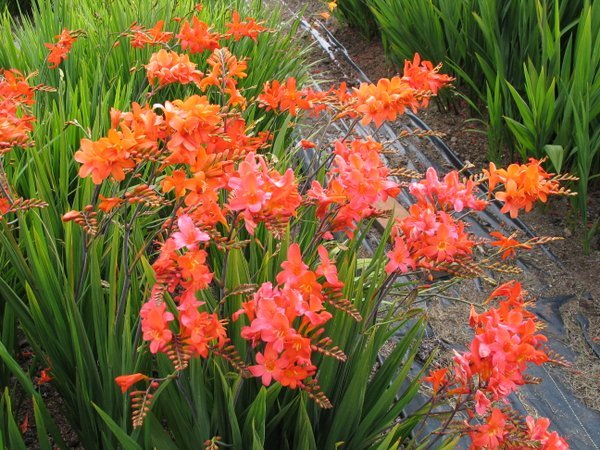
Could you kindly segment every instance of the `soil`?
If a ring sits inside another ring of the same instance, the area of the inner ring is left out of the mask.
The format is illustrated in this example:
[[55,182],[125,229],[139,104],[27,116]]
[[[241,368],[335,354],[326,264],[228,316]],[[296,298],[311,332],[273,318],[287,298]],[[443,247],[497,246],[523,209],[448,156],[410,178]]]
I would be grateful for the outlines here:
[[[51,380],[48,382],[44,381],[39,375],[32,379],[38,386],[39,392],[50,415],[61,434],[63,440],[69,449],[84,449],[81,445],[78,437],[64,414],[64,408],[63,401],[59,394],[52,385]],[[14,384],[16,395],[14,399],[17,419],[23,433],[23,438],[25,443],[29,449],[39,449],[39,445],[35,423],[33,404],[29,395],[24,392],[19,383],[14,380]],[[22,368],[28,372],[41,374],[42,367],[35,363],[35,357],[31,350],[31,348],[23,336],[20,337],[20,348],[21,350],[17,356],[17,361]]]
[[[575,393],[590,408],[600,411],[600,394],[598,389],[600,374],[600,286],[597,280],[597,271],[600,266],[600,243],[597,235],[593,241],[589,254],[584,254],[582,247],[582,235],[587,231],[574,216],[567,198],[554,199],[520,218],[539,236],[555,236],[563,238],[547,245],[561,263],[555,262],[539,249],[535,249],[520,258],[528,268],[523,274],[509,276],[523,282],[532,297],[537,298],[542,306],[550,299],[565,299],[558,310],[558,320],[563,322],[564,332],[561,336],[551,336],[559,339],[576,354],[571,368],[563,371],[564,377]],[[429,109],[419,112],[419,117],[431,128],[444,134],[444,140],[463,162],[470,162],[477,168],[486,167],[488,145],[485,133],[485,118],[477,117],[456,91],[456,93],[439,102],[433,102]],[[469,303],[481,304],[493,286],[476,287],[473,283],[463,283],[458,301],[439,298],[428,301],[428,311],[434,335],[429,338],[432,342],[445,343],[447,347],[465,346],[472,336],[465,326],[468,321]],[[350,56],[371,80],[393,76],[398,71],[386,61],[382,44],[378,39],[368,40],[333,17],[325,21],[327,27],[343,45]],[[335,63],[317,47],[313,52],[315,60],[320,61],[314,68],[314,76],[338,83],[346,80],[350,86],[357,83],[356,71],[340,59]],[[326,4],[317,0],[277,0],[292,12],[304,11],[303,17],[310,21],[324,21],[320,14],[326,10]],[[431,160],[438,162],[441,166],[450,168],[437,149],[423,139],[420,150]],[[600,218],[600,192],[592,192],[590,202],[590,223]],[[510,154],[500,154],[505,163],[510,163]],[[391,158],[393,165],[406,163],[401,159]],[[407,126],[400,121],[397,126]]]

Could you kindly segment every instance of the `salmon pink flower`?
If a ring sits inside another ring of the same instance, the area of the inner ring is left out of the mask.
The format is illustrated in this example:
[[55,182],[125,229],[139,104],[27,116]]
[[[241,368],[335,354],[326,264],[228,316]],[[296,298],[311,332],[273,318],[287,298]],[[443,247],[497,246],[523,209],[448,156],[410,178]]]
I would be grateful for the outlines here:
[[[517,414],[506,406],[506,399],[518,386],[533,382],[524,375],[529,363],[540,364],[550,361],[542,347],[547,338],[537,332],[539,327],[535,315],[525,309],[525,302],[521,286],[518,282],[512,281],[503,285],[491,294],[489,299],[502,298],[498,306],[478,315],[472,307],[469,323],[476,333],[467,351],[461,354],[455,351],[453,371],[445,382],[447,389],[443,392],[447,399],[468,405],[474,405],[475,412],[467,410],[468,418],[463,425],[464,431],[471,439],[471,449],[515,448],[568,449],[568,444],[557,434],[547,432],[549,423],[547,419],[526,418],[526,426],[516,420]],[[426,379],[434,384],[434,391],[438,393],[437,376],[431,376]],[[502,409],[497,408],[502,401]],[[477,423],[470,423],[475,419]]]
[[253,234],[255,228],[259,222],[263,222],[269,228],[278,233],[290,218],[296,215],[297,209],[301,202],[301,198],[298,192],[297,183],[293,172],[290,168],[282,175],[268,167],[267,163],[263,156],[250,153],[239,165],[237,171],[228,179],[228,188],[233,190],[227,207],[233,211],[241,211],[245,226],[249,233]]
[[321,261],[315,272],[318,276],[324,276],[328,283],[333,286],[339,286],[340,282],[338,278],[338,273],[337,268],[333,262],[329,257],[329,254],[327,250],[324,246],[320,245],[317,250]]
[[444,210],[448,210],[452,209],[457,212],[461,212],[465,208],[470,208],[476,210],[482,210],[487,206],[487,202],[476,197],[474,192],[475,184],[472,180],[466,180],[460,181],[458,171],[454,170],[445,175],[443,181],[439,181],[437,173],[434,168],[430,167],[426,172],[425,179],[419,182],[411,183],[409,187],[410,193],[416,198],[418,203],[425,205],[430,204],[435,205]]
[[286,261],[281,264],[282,270],[277,276],[277,282],[281,284],[286,283],[292,285],[308,271],[308,266],[303,262],[300,248],[297,243],[293,243],[288,248]]
[[415,264],[402,237],[394,240],[394,247],[388,254],[389,261],[385,267],[386,273],[390,274],[397,271],[404,273],[408,272],[410,268],[414,268]]
[[350,142],[343,142],[339,141],[335,143],[335,156],[330,174],[330,180],[326,190],[315,180],[307,194],[309,199],[314,200],[317,204],[317,217],[323,220],[331,213],[336,213],[330,231],[344,231],[351,236],[359,221],[378,214],[373,205],[378,202],[385,201],[390,196],[397,196],[400,191],[398,184],[388,179],[389,170],[381,161],[379,155],[382,149],[381,144],[372,140],[357,140]]
[[150,300],[143,305],[140,312],[142,332],[143,332],[143,339],[150,342],[150,352],[155,353],[160,351],[172,340],[173,334],[169,328],[168,323],[174,320],[173,314],[165,310],[167,306],[164,302],[157,304]]
[[541,418],[535,419],[527,415],[526,421],[529,437],[533,442],[537,442],[542,450],[565,450],[569,448],[569,444],[555,432],[550,433],[548,430],[550,423],[549,419],[545,418]]
[[389,273],[396,270],[407,271],[408,267],[417,268],[432,269],[441,264],[450,263],[470,258],[475,243],[465,231],[463,222],[456,219],[444,211],[436,211],[432,205],[423,206],[419,203],[412,205],[409,209],[409,216],[397,219],[392,231],[392,236],[394,243],[394,249],[388,254],[390,261],[386,267]]
[[505,430],[507,422],[506,417],[500,409],[494,408],[484,424],[475,426],[468,433],[472,441],[470,449],[498,449],[504,441]]
[[284,357],[281,357],[272,347],[267,346],[264,353],[258,352],[256,356],[257,365],[250,366],[249,370],[254,377],[261,377],[262,385],[269,386],[274,378],[276,379],[281,378],[283,374],[283,370],[287,368],[289,364],[288,360]]
[[498,307],[481,314],[471,313],[470,322],[476,333],[468,352],[464,353],[460,359],[455,358],[455,363],[464,367],[467,372],[478,375],[480,385],[485,387],[487,393],[491,394],[491,400],[502,400],[514,391],[518,386],[526,383],[524,372],[529,362],[540,364],[549,361],[549,357],[544,351],[542,346],[546,339],[543,335],[537,333],[537,328],[534,316],[523,308],[523,300],[519,283],[513,282],[500,287],[500,292],[493,292],[490,298],[501,297],[507,298]]
[[491,402],[487,397],[481,390],[477,390],[475,394],[475,401],[476,403],[475,407],[476,413],[482,416],[486,414],[491,404]]
[[196,249],[199,242],[205,242],[210,240],[210,236],[206,233],[195,227],[194,223],[189,215],[183,215],[178,218],[178,225],[179,231],[172,234],[172,237],[176,245],[176,249],[180,249],[184,247],[188,249]]

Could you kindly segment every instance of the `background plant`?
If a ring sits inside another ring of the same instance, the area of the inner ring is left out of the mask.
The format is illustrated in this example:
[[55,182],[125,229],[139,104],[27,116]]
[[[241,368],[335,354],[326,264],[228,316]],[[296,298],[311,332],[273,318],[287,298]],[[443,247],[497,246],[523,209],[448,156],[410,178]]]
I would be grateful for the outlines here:
[[334,13],[344,21],[354,28],[358,29],[365,37],[369,38],[378,34],[378,26],[374,16],[370,9],[366,0],[343,0],[337,2],[335,5]]

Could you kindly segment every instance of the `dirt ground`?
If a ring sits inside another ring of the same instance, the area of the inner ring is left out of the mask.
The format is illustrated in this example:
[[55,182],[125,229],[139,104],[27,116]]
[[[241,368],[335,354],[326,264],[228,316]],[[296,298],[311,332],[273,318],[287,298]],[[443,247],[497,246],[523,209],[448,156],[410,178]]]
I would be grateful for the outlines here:
[[[546,299],[561,299],[557,317],[564,325],[564,333],[560,338],[576,355],[571,368],[566,370],[566,380],[576,394],[591,408],[600,410],[600,356],[597,351],[600,346],[600,285],[597,272],[600,267],[600,247],[597,235],[589,254],[583,254],[581,239],[584,229],[574,216],[567,199],[558,197],[521,218],[539,236],[557,236],[563,239],[549,244],[550,251],[556,255],[560,263],[555,262],[538,249],[521,256],[528,269],[516,278],[523,282],[531,296],[545,304]],[[456,96],[457,100],[449,105],[435,102],[426,110],[419,113],[419,117],[433,129],[445,133],[444,140],[463,161],[469,161],[479,168],[487,166],[487,143],[483,119],[474,115],[465,102]],[[437,335],[430,339],[434,342],[446,342],[455,345],[465,345],[470,339],[469,329],[464,326],[468,321],[469,305],[462,301],[480,304],[492,287],[475,288],[472,283],[465,283],[461,290],[461,300],[435,299],[428,302],[428,309],[432,327]],[[394,75],[398,71],[386,61],[380,40],[368,40],[331,17],[326,22],[328,28],[344,46],[351,57],[371,80]],[[317,47],[313,52],[313,57],[321,62],[314,69],[314,76],[338,82],[345,81],[356,84],[356,75],[350,67],[334,63]],[[295,12],[303,11],[305,19],[324,21],[320,14],[326,10],[325,4],[317,0],[272,0]],[[443,166],[448,166],[433,146],[424,141],[422,150],[430,160],[437,161]],[[592,192],[590,206],[592,221],[600,216],[600,192]],[[504,156],[506,164],[511,162],[507,151]]]

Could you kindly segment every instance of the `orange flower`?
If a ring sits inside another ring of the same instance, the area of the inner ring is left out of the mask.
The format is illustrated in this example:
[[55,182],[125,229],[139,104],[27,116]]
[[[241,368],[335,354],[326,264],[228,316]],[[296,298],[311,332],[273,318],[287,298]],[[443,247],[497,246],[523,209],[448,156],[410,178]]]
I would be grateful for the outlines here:
[[124,200],[120,198],[107,198],[102,195],[99,196],[100,200],[101,200],[98,208],[106,213],[108,213],[117,206],[121,204]]
[[77,38],[77,33],[73,31],[70,31],[65,28],[60,35],[54,37],[59,41],[55,44],[46,43],[44,44],[50,51],[48,58],[49,68],[57,68],[61,61],[65,60],[73,44]]
[[19,426],[19,428],[22,434],[25,434],[27,431],[29,427],[29,414],[26,414],[25,418],[24,419]]
[[266,82],[264,86],[263,91],[258,97],[259,104],[268,110],[277,109],[282,112],[288,111],[292,116],[296,116],[299,110],[306,110],[310,109],[311,105],[307,98],[306,92],[297,90],[297,82],[295,78],[291,77],[286,80],[285,86],[276,80],[270,82]]
[[34,104],[34,88],[27,83],[27,79],[19,72],[13,69],[0,71],[0,154],[5,153],[16,146],[25,147],[32,144],[30,136],[35,118],[31,113],[31,105]]
[[125,170],[134,167],[135,163],[130,157],[130,149],[135,146],[137,142],[130,132],[120,132],[110,129],[107,137],[100,138],[97,142],[86,139],[81,139],[81,149],[75,153],[74,158],[76,161],[82,163],[79,173],[80,177],[92,176],[92,180],[95,184],[99,184],[108,177],[112,175],[116,181],[122,181],[125,177]]
[[201,290],[207,288],[213,278],[213,274],[206,264],[207,253],[203,250],[193,249],[182,255],[176,255],[175,258],[182,277],[181,285],[187,289]]
[[245,59],[238,60],[227,48],[220,48],[214,50],[211,56],[208,58],[207,63],[211,66],[211,70],[204,79],[200,82],[199,86],[202,90],[206,90],[208,86],[217,86],[222,92],[222,93],[229,96],[228,104],[232,106],[237,105],[245,106],[246,100],[237,89],[237,82],[236,78],[243,78],[247,77],[247,64]]
[[200,150],[209,140],[211,134],[217,131],[222,123],[222,118],[219,113],[220,106],[211,104],[206,96],[193,95],[184,100],[176,100],[172,102],[165,102],[164,106],[158,106],[164,110],[165,121],[169,129],[171,136],[166,147],[172,152],[166,160],[167,164],[183,163],[194,166]]
[[50,368],[45,368],[40,371],[40,375],[37,381],[37,384],[40,385],[48,383],[53,380],[53,377],[49,374],[50,370]]
[[119,128],[124,131],[131,130],[135,138],[136,144],[130,149],[137,160],[143,160],[144,158],[153,156],[158,149],[158,140],[165,140],[169,135],[163,116],[156,113],[148,105],[142,106],[134,102],[132,105],[132,110],[128,112],[122,112],[113,108],[110,113],[112,127],[116,129]]
[[490,242],[490,245],[497,247],[499,247],[502,252],[502,259],[506,259],[516,254],[516,249],[519,248],[529,249],[533,248],[529,245],[521,243],[514,239],[517,233],[514,233],[508,237],[506,237],[500,232],[495,231],[490,233],[491,236],[496,238],[499,240]]
[[415,95],[415,90],[404,80],[397,76],[390,79],[384,78],[379,80],[377,85],[369,83],[362,83],[357,90],[355,87],[354,96],[356,100],[355,110],[363,115],[361,122],[364,126],[373,121],[378,128],[384,121],[394,121],[400,113],[402,115],[407,107],[416,110],[419,105],[419,101]]
[[181,332],[181,337],[184,342],[189,345],[192,355],[197,355],[206,358],[209,354],[209,347],[214,344],[221,349],[227,340],[227,336],[223,321],[219,320],[219,316],[215,313],[209,313],[204,311],[200,312],[198,308],[202,303],[197,301],[195,295],[195,290],[189,290],[187,295],[182,295],[179,308],[179,321],[182,327]]
[[26,77],[19,71],[15,69],[5,69],[0,71],[0,98],[3,100],[9,100],[17,106],[32,105],[35,103],[34,95],[36,88],[29,85],[27,80],[35,74],[32,74]]
[[153,28],[147,30],[139,26],[131,27],[133,34],[129,36],[132,38],[131,46],[135,48],[142,48],[147,45],[152,45],[150,46],[158,45],[169,42],[172,38],[174,33],[162,31],[164,24],[164,20],[159,20]]
[[11,208],[11,204],[8,199],[4,197],[0,197],[0,219],[5,214],[9,212]]
[[442,369],[433,370],[428,374],[430,375],[422,379],[427,382],[432,383],[434,395],[438,393],[440,389],[445,386],[448,382],[448,378],[447,374],[448,370],[447,368],[440,368]]
[[194,16],[191,24],[187,21],[183,22],[180,32],[176,37],[179,39],[181,47],[184,50],[189,49],[190,54],[201,53],[207,50],[213,50],[220,47],[219,42],[218,42],[221,37],[219,33],[211,32],[209,26]]
[[181,55],[162,49],[152,55],[150,61],[145,67],[147,72],[148,79],[151,84],[157,81],[160,87],[169,84],[177,82],[184,84],[192,83],[199,84],[203,75],[201,71],[197,70],[196,64],[190,61],[188,55]]
[[512,218],[516,218],[520,210],[530,211],[536,201],[546,202],[549,195],[571,195],[570,191],[561,189],[558,181],[553,178],[553,174],[547,173],[541,166],[542,162],[531,158],[527,164],[510,164],[507,169],[498,169],[491,162],[488,170],[483,171],[487,177],[491,193],[499,184],[504,188],[495,193],[495,198],[505,204],[500,212],[508,212]]
[[255,21],[255,19],[248,17],[244,21],[240,21],[240,17],[238,11],[233,11],[232,16],[232,22],[225,24],[227,31],[226,36],[233,38],[235,41],[239,41],[243,37],[248,37],[252,39],[256,42],[259,33],[267,30],[267,29]]
[[430,91],[436,96],[439,90],[453,81],[455,79],[447,75],[438,73],[441,68],[441,64],[435,67],[433,65],[430,61],[421,60],[419,53],[415,53],[412,63],[406,59],[404,67],[403,80],[407,81],[412,88],[419,90]]
[[33,124],[35,117],[24,114],[20,115],[19,111],[15,105],[9,101],[0,101],[0,154],[7,153],[12,147],[25,147],[31,145],[30,134],[33,128]]
[[304,140],[304,139],[300,141],[300,144],[303,149],[309,149],[317,147],[315,143],[308,140]]
[[141,373],[136,373],[134,374],[126,375],[122,375],[115,378],[115,382],[121,389],[123,393],[124,393],[132,386],[138,382],[143,380],[147,380],[148,378],[147,376]]
[[174,170],[171,175],[166,175],[161,183],[162,190],[166,193],[174,189],[175,191],[175,196],[179,198],[184,196],[186,192],[186,186],[187,176],[184,170]]

